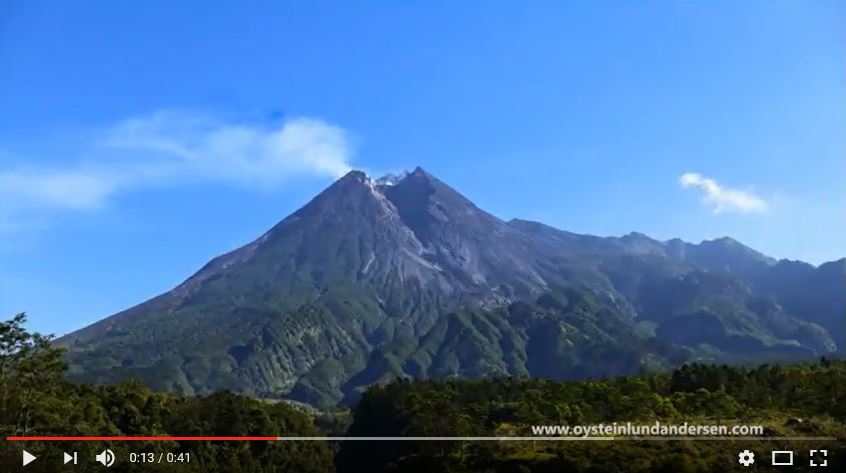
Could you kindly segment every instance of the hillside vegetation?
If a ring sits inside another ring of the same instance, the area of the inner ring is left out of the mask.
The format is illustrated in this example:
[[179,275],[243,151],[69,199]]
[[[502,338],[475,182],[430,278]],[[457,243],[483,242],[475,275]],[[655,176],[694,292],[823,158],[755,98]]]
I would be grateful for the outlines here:
[[177,288],[61,338],[73,381],[98,384],[140,378],[153,390],[194,396],[226,389],[261,398],[291,399],[322,407],[353,405],[368,386],[400,378],[433,379],[537,376],[564,380],[635,374],[644,369],[668,368],[688,361],[743,362],[815,358],[835,352],[844,343],[846,303],[846,259],[820,265],[774,260],[727,237],[692,245],[677,239],[662,242],[634,232],[618,238],[582,235],[523,220],[504,221],[484,211],[437,178],[419,168],[389,186],[353,170],[254,241],[210,261]]
[[737,453],[747,448],[759,454],[758,469],[769,467],[769,451],[780,449],[797,450],[796,469],[814,471],[809,465],[808,449],[829,448],[832,471],[843,465],[846,413],[846,362],[823,361],[819,364],[747,368],[694,364],[666,373],[601,380],[558,382],[540,379],[515,380],[511,379],[468,381],[400,381],[368,390],[354,411],[354,421],[347,435],[364,436],[532,436],[531,425],[582,425],[619,422],[712,425],[764,425],[764,437],[837,437],[837,441],[695,441],[531,442],[345,442],[336,460],[341,472],[486,472],[490,473],[569,472],[708,472],[738,469]]
[[[0,325],[0,435],[122,436],[306,436],[343,434],[355,436],[531,436],[530,425],[568,424],[573,425],[613,422],[715,424],[764,424],[764,436],[834,436],[835,442],[733,441],[690,442],[686,441],[545,442],[349,442],[329,445],[319,442],[290,442],[38,443],[0,442],[0,465],[18,465],[22,446],[40,457],[26,471],[53,472],[64,451],[77,451],[84,461],[73,471],[102,471],[91,459],[106,446],[116,452],[119,462],[111,471],[306,473],[456,472],[515,473],[590,472],[704,472],[738,470],[736,453],[747,448],[759,454],[757,465],[744,471],[767,471],[769,450],[790,448],[797,451],[797,471],[809,471],[807,453],[809,448],[829,448],[830,472],[843,467],[846,414],[846,362],[822,359],[819,363],[751,368],[693,364],[668,372],[598,380],[559,382],[543,379],[511,379],[416,381],[399,380],[369,388],[353,410],[352,426],[344,427],[343,415],[327,416],[283,403],[263,401],[227,392],[195,397],[155,393],[136,380],[103,387],[66,382],[60,349],[41,335],[26,332],[23,314]],[[126,461],[128,452],[190,452],[191,463],[170,465],[131,464]]]
[[[20,315],[0,325],[0,435],[7,436],[223,436],[320,435],[310,416],[284,403],[269,403],[226,392],[221,392],[202,397],[185,397],[152,392],[138,381],[128,381],[107,387],[71,383],[65,380],[61,352],[49,343],[49,338],[27,332],[23,327],[25,317]],[[94,456],[105,448],[113,449],[118,460],[110,471],[139,472],[280,473],[284,472],[327,473],[334,471],[331,449],[324,443],[250,442],[65,442],[22,443],[2,441],[0,445],[0,466],[20,465],[22,447],[40,458],[25,468],[27,472],[55,473],[64,452],[76,451],[81,462],[72,471],[100,471],[104,467],[93,462]],[[129,451],[143,452],[190,452],[190,464],[132,464],[127,461]]]

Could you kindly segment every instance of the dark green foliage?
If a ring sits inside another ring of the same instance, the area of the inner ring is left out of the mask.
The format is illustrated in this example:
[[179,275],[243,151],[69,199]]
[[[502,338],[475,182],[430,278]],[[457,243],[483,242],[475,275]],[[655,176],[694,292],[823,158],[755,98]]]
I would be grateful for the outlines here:
[[[817,365],[765,365],[753,368],[690,364],[673,371],[610,379],[562,382],[529,378],[517,379],[414,381],[400,379],[368,389],[354,410],[351,426],[347,413],[339,410],[314,415],[283,402],[265,402],[224,391],[200,398],[154,393],[135,380],[101,387],[65,382],[59,351],[46,337],[26,332],[22,315],[0,325],[0,435],[124,436],[314,436],[318,435],[381,436],[531,436],[530,425],[579,425],[614,422],[764,425],[766,436],[834,436],[842,439],[846,432],[846,362],[823,357]],[[26,471],[55,472],[63,451],[77,451],[84,462],[73,471],[102,471],[92,460],[106,446],[115,452],[119,461],[110,471],[139,472],[301,472],[308,473],[451,472],[520,473],[587,472],[711,472],[737,469],[736,452],[748,448],[763,456],[775,447],[797,449],[798,471],[807,470],[807,448],[827,448],[831,453],[830,470],[839,471],[846,451],[842,443],[735,441],[722,442],[638,441],[590,442],[343,442],[333,461],[333,446],[315,442],[234,442],[28,443],[0,442],[0,465],[18,465],[23,446],[40,457]],[[128,464],[128,452],[189,452],[190,464]],[[530,320],[544,315],[555,318],[555,304],[549,313],[525,303],[512,307],[507,316]],[[491,321],[489,315],[465,313],[454,315],[464,329],[489,330],[476,316]],[[381,354],[389,367],[396,351]],[[572,293],[566,299],[570,305],[579,299]],[[592,307],[591,301],[582,300],[583,307]]]
[[[50,338],[28,333],[24,328],[25,317],[20,315],[0,326],[0,436],[258,436],[319,435],[310,417],[287,404],[264,402],[227,392],[221,392],[204,397],[185,397],[154,393],[136,380],[108,386],[76,385],[63,379],[64,366],[59,362],[61,351],[49,343]],[[107,447],[115,452],[119,463],[111,470],[157,472],[242,472],[261,473],[284,472],[324,473],[334,471],[329,446],[320,443],[266,442],[116,442],[110,445],[103,443],[18,443],[2,441],[0,452],[0,465],[16,465],[20,463],[20,449],[25,448],[41,458],[27,467],[27,472],[55,472],[64,451],[77,451],[82,459],[79,471],[98,471],[93,461],[96,453]],[[190,464],[170,465],[129,464],[127,460],[129,452],[191,452]]]
[[25,314],[18,314],[10,320],[0,324],[0,426],[11,435],[27,435],[37,425],[45,421],[44,417],[54,410],[53,399],[59,396],[59,391],[65,366],[61,360],[61,351],[51,344],[52,337],[27,332],[24,327],[26,319]]
[[[532,436],[530,425],[582,425],[614,422],[651,424],[658,420],[667,423],[746,425],[765,425],[765,436],[834,436],[842,439],[846,431],[846,362],[823,361],[816,365],[766,366],[750,368],[695,364],[687,365],[670,373],[577,382],[557,382],[544,379],[456,381],[399,381],[367,390],[354,412],[354,421],[347,435],[377,436]],[[739,469],[736,453],[748,447],[763,457],[778,446],[797,450],[798,466],[808,470],[807,448],[829,448],[835,459],[831,467],[836,469],[846,450],[840,442],[808,442],[718,441],[700,442],[630,441],[604,442],[528,442],[506,443],[454,442],[346,442],[336,458],[340,472],[417,472],[440,471],[465,472],[706,472]]]

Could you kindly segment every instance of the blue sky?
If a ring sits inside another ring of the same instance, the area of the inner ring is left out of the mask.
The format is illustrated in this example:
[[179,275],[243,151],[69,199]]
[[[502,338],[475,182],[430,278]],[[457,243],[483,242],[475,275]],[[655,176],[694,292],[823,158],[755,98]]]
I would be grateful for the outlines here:
[[27,310],[33,329],[63,334],[172,288],[214,256],[250,241],[303,204],[348,168],[361,168],[375,174],[421,165],[499,217],[535,219],[576,232],[616,236],[636,230],[664,240],[676,236],[694,242],[727,234],[774,257],[821,262],[846,256],[846,13],[843,2],[425,2],[4,2],[0,6],[0,304],[3,317]]

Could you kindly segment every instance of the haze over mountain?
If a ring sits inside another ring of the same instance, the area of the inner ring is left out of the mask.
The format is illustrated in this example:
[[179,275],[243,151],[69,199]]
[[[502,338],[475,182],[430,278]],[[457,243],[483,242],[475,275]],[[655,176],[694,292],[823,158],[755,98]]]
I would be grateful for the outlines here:
[[776,261],[728,238],[692,244],[677,239],[661,242],[635,232],[619,238],[575,234],[525,220],[504,221],[482,210],[453,189],[418,167],[411,173],[374,180],[357,170],[349,173],[253,242],[216,258],[175,289],[59,339],[67,348],[72,378],[92,382],[110,382],[138,376],[155,389],[192,393],[229,389],[264,397],[285,397],[320,405],[355,401],[364,386],[398,377],[444,378],[451,377],[540,376],[561,379],[636,373],[644,368],[660,368],[695,359],[734,361],[810,356],[832,352],[844,344],[846,304],[846,258],[816,267],[802,262]]

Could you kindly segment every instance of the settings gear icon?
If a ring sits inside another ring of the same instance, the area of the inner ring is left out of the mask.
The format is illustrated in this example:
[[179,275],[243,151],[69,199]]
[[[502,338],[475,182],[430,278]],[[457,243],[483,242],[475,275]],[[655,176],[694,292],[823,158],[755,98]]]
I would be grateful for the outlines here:
[[745,467],[751,466],[754,462],[754,453],[748,450],[743,450],[745,451],[740,452],[738,456],[738,462]]

